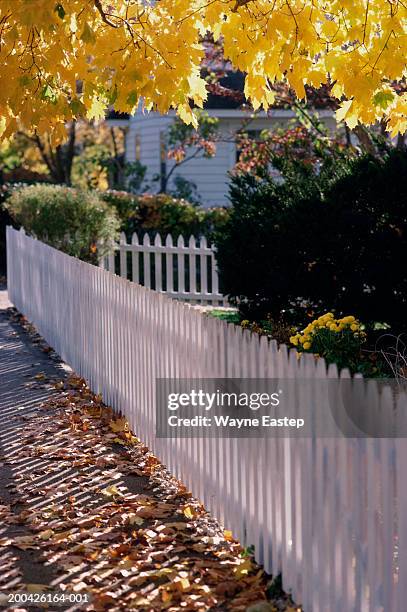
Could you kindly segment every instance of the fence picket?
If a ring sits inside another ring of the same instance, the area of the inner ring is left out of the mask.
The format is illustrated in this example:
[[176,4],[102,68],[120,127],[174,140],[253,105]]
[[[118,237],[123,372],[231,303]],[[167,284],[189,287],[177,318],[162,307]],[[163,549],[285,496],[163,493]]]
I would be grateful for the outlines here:
[[207,263],[207,255],[204,253],[207,249],[207,240],[203,235],[200,240],[200,246],[202,250],[200,257],[200,276],[201,274],[200,292],[205,295],[208,291],[208,286]]
[[[150,248],[145,248],[143,251],[143,270],[144,276],[143,283],[146,288],[151,288],[151,275],[150,252]],[[146,247],[150,247],[150,236],[146,233],[143,238],[143,246]]]
[[171,295],[174,291],[173,272],[173,241],[172,236],[168,234],[166,238],[165,244],[167,248],[166,249],[165,259],[166,263],[166,292]]
[[183,251],[184,249],[184,239],[181,234],[178,238],[177,242],[178,252],[177,250],[178,272],[177,276],[178,280],[178,293],[182,295],[185,293],[185,256]]
[[[139,283],[139,251],[134,248],[131,250],[132,255],[132,281],[135,283]],[[131,243],[133,247],[139,246],[139,241],[137,233],[133,233]]]
[[[155,287],[154,287],[156,291],[162,291],[162,257],[161,250],[154,252],[155,279]],[[161,239],[160,235],[157,233],[154,240],[154,246],[158,247],[162,247]]]
[[195,237],[191,235],[189,239],[188,247],[190,252],[189,259],[189,274],[190,272],[189,292],[195,295],[197,291],[196,286],[196,257],[195,253],[196,247],[196,242]]
[[120,276],[126,279],[127,279],[127,251],[123,246],[127,244],[126,236],[124,232],[122,232],[120,236]]

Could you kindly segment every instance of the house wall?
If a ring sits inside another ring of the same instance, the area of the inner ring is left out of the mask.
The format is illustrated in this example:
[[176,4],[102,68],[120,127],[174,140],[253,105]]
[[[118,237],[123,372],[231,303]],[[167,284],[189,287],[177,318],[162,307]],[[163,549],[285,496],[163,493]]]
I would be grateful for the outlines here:
[[[140,152],[140,156],[139,161],[147,167],[146,183],[150,184],[154,176],[160,174],[160,136],[161,132],[165,132],[169,125],[174,119],[169,116],[164,116],[154,112],[147,114],[142,114],[141,112],[130,118],[129,128],[126,135],[126,161],[131,162],[136,161],[137,155],[137,138],[139,138]],[[153,182],[150,191],[153,192],[159,191],[159,182]]]
[[[229,178],[228,173],[234,166],[236,159],[236,146],[233,140],[233,135],[243,124],[247,117],[242,117],[240,111],[209,111],[209,113],[219,117],[219,131],[221,135],[221,142],[217,143],[216,155],[211,159],[197,158],[192,160],[179,167],[172,176],[168,188],[173,187],[173,179],[178,175],[196,184],[198,193],[204,206],[228,205],[228,188]],[[151,182],[154,175],[159,175],[161,159],[160,150],[160,134],[165,132],[169,125],[174,119],[174,115],[168,115],[164,116],[157,113],[144,114],[140,112],[131,118],[126,143],[126,158],[131,162],[136,160],[137,138],[139,145],[139,161],[147,167],[146,183],[150,184],[149,191],[153,193],[159,191],[161,182]],[[271,129],[288,127],[289,123],[294,119],[294,114],[290,111],[274,111],[272,118],[264,114],[255,117],[246,129]],[[335,120],[331,113],[323,112],[322,121],[331,129],[335,129]],[[166,160],[167,171],[169,171],[173,162]],[[189,149],[187,155],[191,154],[194,149]]]

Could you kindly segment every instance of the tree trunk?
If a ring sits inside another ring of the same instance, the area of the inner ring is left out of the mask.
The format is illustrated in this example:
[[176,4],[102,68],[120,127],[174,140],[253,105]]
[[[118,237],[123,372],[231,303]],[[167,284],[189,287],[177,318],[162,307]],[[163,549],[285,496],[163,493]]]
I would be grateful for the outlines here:
[[368,131],[365,127],[359,124],[353,129],[354,134],[356,135],[364,151],[374,156],[377,156],[377,151]]
[[404,151],[406,147],[406,145],[405,139],[406,133],[403,134],[399,133],[397,137],[397,141],[396,145],[397,149]]

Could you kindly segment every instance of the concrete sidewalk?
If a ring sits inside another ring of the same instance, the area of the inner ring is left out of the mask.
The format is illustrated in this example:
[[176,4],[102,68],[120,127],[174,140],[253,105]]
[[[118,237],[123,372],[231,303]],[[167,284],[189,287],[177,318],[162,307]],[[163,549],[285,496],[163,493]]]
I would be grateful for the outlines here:
[[[7,525],[4,519],[5,508],[11,506],[13,512],[18,515],[24,507],[18,503],[18,495],[15,490],[16,476],[11,463],[20,445],[20,437],[29,417],[35,419],[39,412],[39,406],[56,392],[51,385],[42,383],[40,378],[61,380],[67,373],[45,353],[38,344],[34,344],[20,326],[12,321],[11,306],[4,285],[0,290],[0,538],[25,535],[29,533],[26,526],[17,524]],[[53,573],[50,566],[44,566],[33,552],[15,548],[11,551],[0,547],[0,590],[15,590],[19,585],[29,583],[49,583]]]

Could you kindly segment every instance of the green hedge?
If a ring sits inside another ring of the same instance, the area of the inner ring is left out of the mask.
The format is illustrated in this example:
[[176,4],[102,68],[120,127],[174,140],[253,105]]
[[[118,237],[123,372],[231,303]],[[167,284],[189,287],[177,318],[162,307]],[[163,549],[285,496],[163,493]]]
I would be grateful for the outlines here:
[[181,199],[177,199],[167,194],[145,195],[134,195],[126,192],[114,191],[108,191],[100,194],[103,200],[115,208],[121,220],[121,229],[130,238],[133,232],[142,232],[159,233],[163,236],[170,234],[174,237],[181,235],[187,238],[191,235],[197,236],[205,235],[211,241],[215,232],[219,231],[226,224],[228,217],[228,209],[224,207],[203,208]]
[[117,215],[113,208],[107,205],[96,192],[89,192],[58,185],[37,184],[14,189],[5,202],[5,206],[16,223],[24,227],[26,231],[40,240],[68,254],[93,263],[97,262],[99,256],[104,255],[105,249],[102,245],[117,239],[119,226]]

